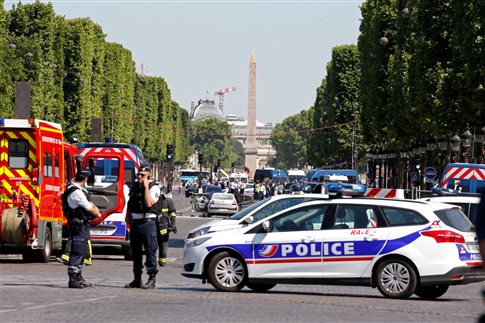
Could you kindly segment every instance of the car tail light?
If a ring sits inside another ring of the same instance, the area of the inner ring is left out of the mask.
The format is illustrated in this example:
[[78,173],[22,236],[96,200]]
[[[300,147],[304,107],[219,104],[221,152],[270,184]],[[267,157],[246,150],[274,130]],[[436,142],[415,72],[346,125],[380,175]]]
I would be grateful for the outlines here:
[[237,205],[237,202],[234,200],[233,199],[232,205]]
[[215,202],[216,201],[212,200],[211,199],[210,204],[214,205],[212,204],[215,204]]
[[463,236],[455,232],[447,230],[435,230],[431,231],[425,231],[421,232],[421,235],[434,238],[435,239],[437,243],[465,243],[465,240]]

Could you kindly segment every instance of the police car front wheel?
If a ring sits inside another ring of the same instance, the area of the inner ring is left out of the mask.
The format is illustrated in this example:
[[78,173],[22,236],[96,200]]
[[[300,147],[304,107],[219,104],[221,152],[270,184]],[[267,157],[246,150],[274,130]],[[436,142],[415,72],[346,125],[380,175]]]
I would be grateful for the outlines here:
[[406,260],[400,259],[387,259],[380,264],[377,269],[377,286],[380,292],[385,296],[391,298],[405,299],[414,293],[417,287],[417,276],[415,270]]
[[208,269],[208,280],[215,288],[222,291],[231,292],[237,291],[245,286],[247,277],[247,270],[245,265],[240,258],[228,252],[224,251],[217,254],[211,259]]

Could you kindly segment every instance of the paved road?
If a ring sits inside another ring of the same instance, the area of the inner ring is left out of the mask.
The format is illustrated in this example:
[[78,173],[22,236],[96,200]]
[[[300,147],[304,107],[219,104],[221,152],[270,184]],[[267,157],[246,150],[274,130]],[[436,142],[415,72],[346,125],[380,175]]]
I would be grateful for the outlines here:
[[424,301],[414,297],[407,300],[394,300],[383,298],[377,290],[363,287],[322,286],[306,285],[278,285],[268,293],[255,293],[245,289],[238,293],[225,293],[216,291],[213,286],[180,276],[183,240],[189,229],[207,220],[206,218],[192,217],[190,212],[184,214],[188,200],[175,199],[182,216],[178,219],[179,233],[172,238],[168,267],[162,268],[157,278],[157,288],[153,290],[124,289],[123,285],[132,279],[131,262],[122,260],[122,255],[107,255],[95,254],[93,266],[85,268],[84,277],[95,284],[94,288],[79,290],[67,289],[67,267],[56,262],[45,264],[25,264],[17,257],[2,257],[0,261],[0,322],[64,322],[69,321],[116,322],[333,322],[474,322],[484,307],[480,294],[483,283],[451,287],[445,296],[436,301]]

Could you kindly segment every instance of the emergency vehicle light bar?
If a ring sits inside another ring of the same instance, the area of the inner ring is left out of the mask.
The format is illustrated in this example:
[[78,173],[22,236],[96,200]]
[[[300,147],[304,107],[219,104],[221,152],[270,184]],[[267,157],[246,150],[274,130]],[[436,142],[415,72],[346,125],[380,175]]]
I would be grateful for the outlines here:
[[2,117],[0,117],[0,127],[4,127],[5,125],[5,119]]

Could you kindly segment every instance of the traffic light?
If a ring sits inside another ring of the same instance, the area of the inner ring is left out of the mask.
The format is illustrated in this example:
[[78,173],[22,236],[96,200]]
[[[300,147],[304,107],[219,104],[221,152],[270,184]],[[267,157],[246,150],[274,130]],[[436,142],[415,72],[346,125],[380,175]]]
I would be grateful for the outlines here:
[[203,155],[204,154],[200,153],[198,155],[198,162],[199,164],[203,164]]
[[169,161],[173,160],[174,152],[174,145],[172,144],[167,144],[166,150],[167,156],[167,160]]

